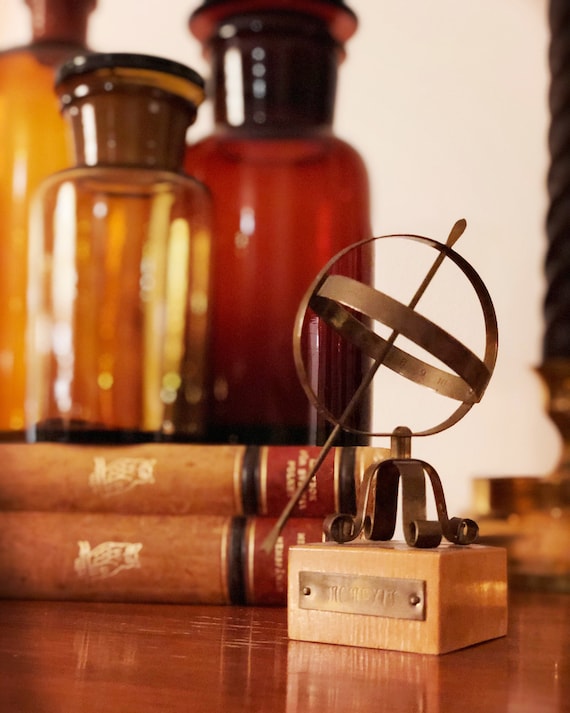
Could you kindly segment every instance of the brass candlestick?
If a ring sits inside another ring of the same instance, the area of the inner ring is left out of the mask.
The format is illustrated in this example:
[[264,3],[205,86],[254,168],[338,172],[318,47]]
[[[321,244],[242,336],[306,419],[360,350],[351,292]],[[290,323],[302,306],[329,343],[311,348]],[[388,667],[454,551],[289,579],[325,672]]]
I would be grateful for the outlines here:
[[546,410],[562,436],[562,453],[557,467],[546,477],[519,477],[482,479],[475,482],[476,513],[481,526],[482,542],[506,545],[508,553],[510,583],[515,587],[540,590],[570,592],[570,359],[547,359],[538,371],[547,391]]

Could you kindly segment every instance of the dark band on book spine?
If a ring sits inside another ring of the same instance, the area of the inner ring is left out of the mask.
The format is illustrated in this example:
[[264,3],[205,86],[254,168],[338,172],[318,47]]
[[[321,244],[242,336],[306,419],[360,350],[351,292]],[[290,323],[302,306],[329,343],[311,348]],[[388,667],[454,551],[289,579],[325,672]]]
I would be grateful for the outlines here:
[[234,605],[244,605],[246,601],[245,568],[245,541],[246,517],[233,517],[231,523],[228,550],[228,590],[230,603]]
[[340,512],[350,514],[356,514],[356,491],[355,478],[356,456],[356,447],[344,447],[340,449],[341,453],[339,471],[338,490],[339,506]]
[[243,458],[241,474],[242,482],[242,506],[244,515],[256,515],[259,504],[257,491],[257,487],[259,476],[259,462],[260,448],[249,444],[246,448]]

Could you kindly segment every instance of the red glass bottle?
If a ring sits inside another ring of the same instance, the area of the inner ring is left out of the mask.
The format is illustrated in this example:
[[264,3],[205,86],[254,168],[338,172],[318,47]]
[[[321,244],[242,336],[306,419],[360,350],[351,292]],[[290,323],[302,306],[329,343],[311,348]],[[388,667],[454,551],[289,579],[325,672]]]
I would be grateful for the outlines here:
[[32,42],[28,45],[7,50],[0,54],[0,135],[1,139],[0,162],[0,431],[7,431],[13,434],[24,429],[26,300],[28,210],[30,198],[41,179],[71,164],[71,148],[66,141],[66,131],[53,88],[54,69],[68,58],[85,49],[88,18],[97,0],[25,0],[31,11]]
[[[186,169],[209,186],[214,198],[214,264],[212,319],[212,386],[210,435],[213,439],[263,443],[321,443],[330,428],[309,403],[296,374],[292,350],[292,339],[296,310],[306,290],[327,261],[343,247],[370,236],[368,178],[364,162],[355,149],[334,135],[332,127],[338,65],[344,56],[344,42],[356,31],[356,16],[339,0],[244,0],[238,1],[208,0],[190,17],[190,30],[201,41],[210,64],[215,116],[215,132],[187,149]],[[330,335],[324,344],[318,327],[314,328],[313,351],[333,350],[339,354],[334,371],[316,385],[316,392],[332,391],[338,414],[356,389],[362,377],[362,357]],[[369,415],[368,404],[362,403],[350,425],[366,429]],[[367,280],[368,260],[353,265],[352,277]],[[356,442],[357,436],[344,433],[345,442]]]

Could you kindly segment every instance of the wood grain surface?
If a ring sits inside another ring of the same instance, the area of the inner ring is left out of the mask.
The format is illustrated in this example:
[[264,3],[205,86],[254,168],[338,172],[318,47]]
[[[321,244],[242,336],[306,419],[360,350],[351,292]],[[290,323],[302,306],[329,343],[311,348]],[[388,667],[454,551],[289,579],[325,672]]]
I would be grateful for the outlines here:
[[436,713],[457,710],[490,713],[561,713],[570,709],[570,596],[513,592],[510,596],[508,636],[439,657],[287,640],[287,611],[283,608],[0,601],[0,710],[13,713],[117,712],[121,713],[236,712],[307,713],[358,712],[372,709],[377,713]]

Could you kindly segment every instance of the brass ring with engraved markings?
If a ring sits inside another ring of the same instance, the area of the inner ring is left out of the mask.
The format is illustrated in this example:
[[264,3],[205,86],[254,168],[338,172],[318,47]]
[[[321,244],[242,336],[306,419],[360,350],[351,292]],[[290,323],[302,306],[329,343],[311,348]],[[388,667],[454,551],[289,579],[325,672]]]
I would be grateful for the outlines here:
[[[331,328],[373,360],[382,357],[382,364],[405,378],[461,403],[449,417],[434,427],[412,434],[416,436],[432,435],[448,428],[462,418],[474,404],[481,400],[493,372],[498,348],[498,332],[496,316],[490,296],[480,277],[470,264],[450,247],[430,238],[415,235],[395,234],[366,239],[346,248],[330,260],[314,281],[301,302],[296,317],[293,342],[296,368],[303,387],[313,405],[332,423],[339,424],[338,420],[318,398],[311,387],[302,356],[301,337],[306,313],[309,308]],[[420,242],[437,250],[452,261],[468,279],[478,298],[484,317],[486,340],[484,357],[480,358],[446,331],[414,310],[382,292],[346,276],[328,273],[337,261],[350,251],[375,241],[390,238],[399,238]],[[453,373],[448,372],[405,352],[381,337],[348,310],[359,312],[364,317],[381,323],[410,340],[447,366]],[[370,436],[389,436],[390,433],[364,432],[344,426],[345,430]]]

